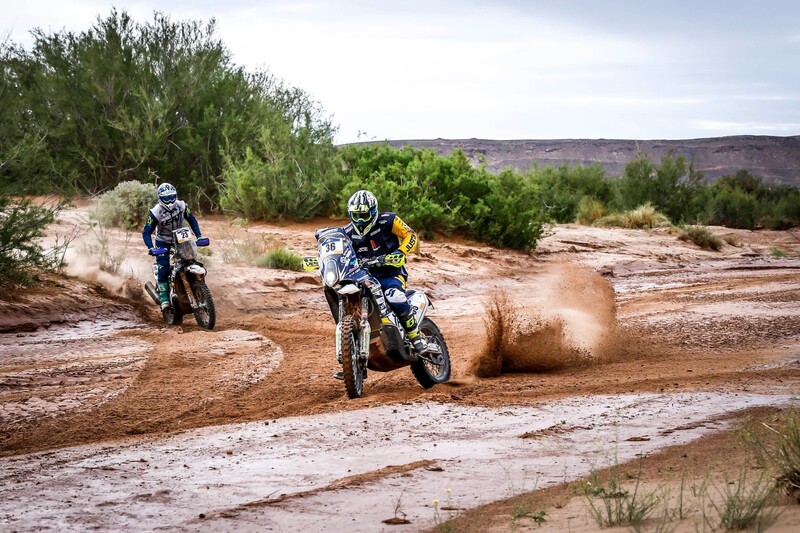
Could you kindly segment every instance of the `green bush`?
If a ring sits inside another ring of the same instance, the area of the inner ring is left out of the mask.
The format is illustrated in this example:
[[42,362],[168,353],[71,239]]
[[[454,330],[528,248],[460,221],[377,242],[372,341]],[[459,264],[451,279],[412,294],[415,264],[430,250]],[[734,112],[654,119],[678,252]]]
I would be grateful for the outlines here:
[[156,185],[150,184],[144,184],[137,181],[131,180],[119,184],[112,190],[98,197],[92,215],[103,227],[117,227],[128,230],[133,230],[143,227],[149,212],[158,202]]
[[649,203],[673,221],[694,220],[702,209],[694,201],[700,197],[705,186],[702,172],[695,170],[693,162],[688,163],[683,155],[676,156],[671,149],[666,156],[662,157],[660,166],[651,162],[646,154],[639,153],[635,159],[626,164],[623,176],[616,181],[616,207],[621,210],[628,210]]
[[484,242],[498,246],[521,249],[533,249],[541,235],[546,217],[537,194],[536,184],[528,177],[509,169],[494,175],[482,167],[474,168],[460,149],[444,157],[431,150],[409,148],[394,149],[385,144],[348,145],[341,150],[345,184],[339,197],[340,212],[344,215],[347,198],[358,189],[370,189],[378,198],[380,210],[395,212],[412,227],[429,238],[433,231],[455,231]]
[[280,246],[270,250],[265,254],[256,259],[256,266],[263,268],[267,268],[285,270],[298,271],[302,269],[302,257],[298,254],[287,249],[286,247]]
[[238,159],[228,159],[224,168],[221,206],[227,211],[253,218],[272,220],[287,218],[305,219],[322,214],[330,214],[335,207],[335,196],[340,187],[338,159],[332,140],[334,129],[330,123],[318,118],[315,105],[304,93],[282,90],[284,106],[279,112],[265,118],[255,142],[245,150],[244,156]]
[[[0,46],[0,102],[0,184],[17,192],[21,184],[42,192],[66,190],[92,194],[107,191],[123,180],[137,179],[146,182],[151,169],[169,180],[193,206],[219,208],[220,178],[229,167],[250,169],[245,155],[248,148],[263,158],[278,156],[278,171],[306,172],[310,162],[302,157],[328,159],[328,166],[336,165],[332,147],[325,154],[313,148],[321,138],[330,145],[335,129],[320,107],[298,88],[288,87],[266,71],[249,72],[233,64],[231,53],[216,35],[216,22],[174,21],[164,13],[155,13],[149,21],[136,21],[126,12],[112,9],[108,16],[97,18],[88,30],[78,32],[34,30],[31,51],[19,46]],[[265,128],[275,132],[269,151],[262,150],[261,134]],[[317,180],[316,174],[307,172],[303,180]]]
[[62,258],[61,250],[56,249],[45,252],[37,241],[42,235],[45,228],[54,221],[55,214],[60,207],[46,207],[35,205],[29,200],[13,200],[8,196],[0,195],[0,295],[7,295],[17,287],[32,285],[40,273],[51,270],[59,266]]
[[716,235],[708,228],[704,226],[692,225],[685,227],[678,238],[682,241],[687,242],[692,242],[704,249],[714,250],[717,251],[721,249],[724,243],[722,239]]
[[608,215],[595,221],[593,225],[601,227],[619,227],[631,229],[640,229],[662,227],[671,225],[670,221],[664,214],[659,212],[650,204],[646,204],[632,210]]
[[557,167],[535,168],[529,171],[527,175],[537,188],[537,197],[546,210],[551,220],[557,223],[570,223],[576,220],[582,199],[587,196],[598,200],[601,204],[608,205],[613,199],[613,191],[612,182],[607,179],[604,171],[601,166],[595,164],[590,166],[570,165],[564,165]]

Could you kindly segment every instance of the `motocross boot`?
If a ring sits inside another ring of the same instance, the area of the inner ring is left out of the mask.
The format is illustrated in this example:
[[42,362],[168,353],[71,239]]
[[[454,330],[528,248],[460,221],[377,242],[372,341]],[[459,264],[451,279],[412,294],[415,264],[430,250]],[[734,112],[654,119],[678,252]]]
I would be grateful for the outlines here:
[[169,297],[169,293],[168,284],[160,282],[158,284],[158,290],[160,298],[160,306],[162,310],[167,310],[170,306]]
[[412,314],[403,321],[403,325],[406,331],[407,336],[411,341],[415,351],[420,354],[426,354],[437,355],[441,353],[439,345],[428,343],[426,339],[421,335],[415,318]]

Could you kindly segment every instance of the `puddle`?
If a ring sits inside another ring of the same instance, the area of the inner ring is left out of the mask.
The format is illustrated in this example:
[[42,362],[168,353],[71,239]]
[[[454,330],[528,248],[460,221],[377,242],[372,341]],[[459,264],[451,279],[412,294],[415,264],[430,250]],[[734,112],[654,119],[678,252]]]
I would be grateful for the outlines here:
[[[468,508],[526,491],[586,475],[594,467],[600,468],[692,440],[725,427],[725,423],[713,421],[720,414],[754,406],[792,405],[793,397],[745,394],[682,393],[582,397],[549,402],[534,407],[494,409],[431,403],[386,406],[355,411],[206,428],[159,439],[133,440],[121,445],[90,445],[0,460],[0,524],[9,529],[56,528],[60,530],[149,530],[159,528],[182,531],[207,530],[265,531],[414,531],[435,526],[432,499],[453,508]],[[398,504],[411,525],[392,526],[381,523],[392,516]]]

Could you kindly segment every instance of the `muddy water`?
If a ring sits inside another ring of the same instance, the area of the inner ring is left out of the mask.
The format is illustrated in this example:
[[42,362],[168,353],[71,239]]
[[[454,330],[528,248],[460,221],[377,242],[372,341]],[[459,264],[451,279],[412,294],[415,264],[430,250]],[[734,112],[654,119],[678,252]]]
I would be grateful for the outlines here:
[[141,328],[142,324],[131,315],[103,320],[84,320],[68,324],[55,325],[32,332],[0,334],[0,423],[15,422],[60,415],[69,410],[97,406],[124,391],[143,368],[151,346],[149,342],[120,333]]
[[[797,400],[788,395],[684,393],[579,397],[527,407],[480,408],[432,403],[398,404],[356,411],[201,429],[170,437],[136,440],[114,446],[90,445],[0,460],[0,529],[26,530],[45,528],[76,531],[89,529],[120,530],[355,531],[414,531],[434,525],[433,499],[438,500],[442,518],[454,509],[469,508],[521,492],[586,475],[594,467],[600,468],[669,446],[684,443],[725,427],[725,422],[713,420],[724,413],[754,406],[793,405]],[[412,523],[402,526],[388,526],[381,522],[398,514]],[[382,471],[391,465],[408,467]]]

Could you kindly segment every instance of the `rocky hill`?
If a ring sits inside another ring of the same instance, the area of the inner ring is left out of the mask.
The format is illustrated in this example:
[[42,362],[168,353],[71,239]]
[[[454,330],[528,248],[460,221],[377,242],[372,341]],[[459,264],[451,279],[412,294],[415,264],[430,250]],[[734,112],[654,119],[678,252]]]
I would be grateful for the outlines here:
[[498,171],[508,166],[523,171],[535,166],[557,166],[564,163],[583,164],[600,163],[610,177],[621,175],[626,163],[635,157],[639,150],[657,161],[671,149],[677,154],[695,160],[695,167],[703,171],[707,179],[711,181],[744,168],[768,181],[800,186],[800,136],[779,137],[773,136],[731,136],[726,137],[682,140],[623,140],[601,139],[523,140],[446,139],[389,141],[390,146],[397,147],[409,145],[420,148],[431,148],[444,155],[460,148],[476,163],[484,161],[490,170]]

